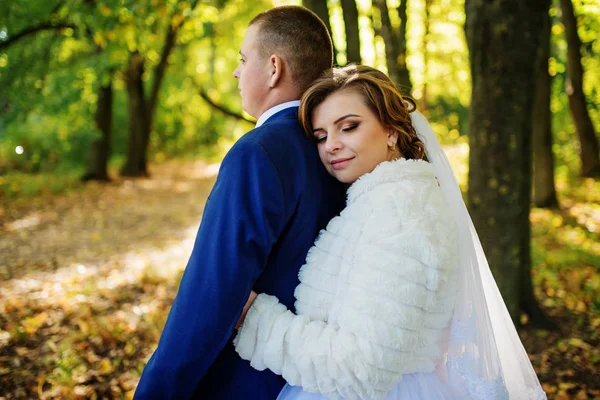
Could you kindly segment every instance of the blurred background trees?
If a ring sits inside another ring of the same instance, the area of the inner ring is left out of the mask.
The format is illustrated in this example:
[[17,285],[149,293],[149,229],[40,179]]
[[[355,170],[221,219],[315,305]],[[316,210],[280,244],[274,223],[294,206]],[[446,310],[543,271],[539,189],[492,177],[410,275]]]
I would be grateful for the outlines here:
[[[404,93],[412,95],[429,118],[443,143],[470,146],[467,201],[498,281],[516,320],[521,310],[536,316],[530,278],[529,218],[530,200],[539,207],[558,207],[556,179],[571,180],[578,176],[598,177],[600,170],[597,132],[600,125],[600,43],[596,40],[600,25],[600,8],[594,0],[568,0],[537,2],[515,8],[513,1],[493,0],[497,7],[471,0],[307,0],[303,3],[324,19],[334,38],[337,63],[361,62],[387,71]],[[273,5],[267,1],[219,0],[98,0],[46,2],[39,0],[25,0],[0,4],[0,177],[3,196],[21,196],[19,180],[10,177],[41,173],[70,174],[86,180],[106,181],[115,176],[141,177],[149,175],[148,164],[176,157],[199,157],[228,144],[252,127],[251,120],[240,108],[236,81],[232,76],[247,23],[257,13]]]
[[[44,2],[29,1],[1,5],[0,40],[0,81],[4,93],[0,100],[3,143],[0,165],[0,171],[38,172],[60,168],[87,169],[85,177],[89,179],[107,179],[106,166],[109,160],[119,164],[122,176],[147,176],[147,158],[158,160],[184,153],[192,146],[213,145],[222,136],[231,138],[234,122],[224,117],[212,117],[213,109],[199,94],[199,86],[224,104],[238,108],[235,83],[228,68],[235,66],[237,50],[249,16],[267,8],[268,4],[218,1],[211,2],[159,1],[63,1],[50,7]],[[219,93],[229,94],[221,100]]]
[[[0,170],[34,172],[66,167],[87,170],[86,178],[108,179],[105,166],[110,161],[120,165],[122,174],[134,176],[147,174],[147,159],[159,160],[213,145],[221,138],[232,138],[251,126],[216,110],[220,106],[241,116],[235,83],[230,74],[237,61],[236,52],[249,19],[255,13],[270,6],[269,2],[243,2],[234,0],[194,1],[139,1],[109,0],[63,1],[53,4],[31,0],[0,5],[0,62],[2,147]],[[440,136],[450,141],[469,136],[467,109],[470,104],[470,71],[464,30],[465,4],[458,0],[411,0],[339,1],[306,0],[305,5],[325,19],[334,36],[338,64],[361,62],[375,66],[389,73],[403,90],[415,97],[438,125]],[[596,176],[599,167],[597,131],[598,121],[598,44],[594,39],[599,25],[598,6],[591,0],[565,0],[550,6],[551,23],[548,40],[528,38],[521,41],[540,43],[535,52],[547,41],[549,48],[539,58],[549,60],[550,106],[539,111],[549,110],[557,124],[552,131],[559,143],[568,142],[566,158],[580,156],[580,166],[572,165],[582,176]],[[539,175],[551,168],[539,166]],[[569,140],[575,132],[579,142]]]

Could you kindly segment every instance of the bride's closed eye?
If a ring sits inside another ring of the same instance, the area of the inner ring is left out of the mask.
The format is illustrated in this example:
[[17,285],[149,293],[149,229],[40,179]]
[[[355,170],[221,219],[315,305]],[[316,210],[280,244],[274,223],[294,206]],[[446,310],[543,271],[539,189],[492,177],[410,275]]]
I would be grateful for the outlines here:
[[361,124],[357,122],[349,125],[343,128],[342,129],[343,132],[349,132],[354,130]]
[[316,136],[315,139],[317,143],[321,143],[325,141],[327,137],[327,135],[318,135],[320,136]]

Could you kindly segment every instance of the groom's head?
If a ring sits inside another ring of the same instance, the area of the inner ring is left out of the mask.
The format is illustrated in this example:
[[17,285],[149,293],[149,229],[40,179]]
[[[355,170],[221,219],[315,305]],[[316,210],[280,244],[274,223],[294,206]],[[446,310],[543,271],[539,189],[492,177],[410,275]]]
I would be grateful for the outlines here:
[[243,108],[251,115],[257,118],[269,108],[287,101],[299,99],[308,86],[326,70],[332,67],[333,51],[331,39],[324,23],[310,10],[297,6],[283,6],[268,10],[256,16],[250,23],[240,51],[241,60],[233,75],[238,79]]

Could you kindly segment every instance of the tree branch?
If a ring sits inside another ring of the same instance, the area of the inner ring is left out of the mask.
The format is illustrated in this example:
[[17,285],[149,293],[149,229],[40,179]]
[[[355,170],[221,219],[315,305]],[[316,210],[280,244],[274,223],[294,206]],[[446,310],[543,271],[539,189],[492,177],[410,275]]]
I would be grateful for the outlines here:
[[[168,58],[176,44],[177,36],[179,30],[187,20],[187,18],[183,18],[174,25],[170,22],[165,36],[165,43],[161,52],[161,57],[159,62],[154,69],[154,78],[152,84],[148,106],[149,113],[151,116],[154,112],[161,84],[163,80],[168,63]],[[190,11],[194,10],[198,3],[198,0],[191,2]],[[169,18],[169,22],[173,20],[175,14]]]
[[199,88],[199,93],[202,98],[212,107],[217,110],[226,115],[237,119],[238,120],[247,122],[255,125],[255,121],[247,118],[239,113],[232,111],[217,103],[212,100],[208,95],[204,89]]
[[42,31],[49,30],[60,30],[66,28],[76,28],[73,24],[66,22],[52,23],[48,22],[44,22],[37,25],[27,28],[20,32],[12,36],[4,41],[0,41],[0,50],[4,50],[18,41],[26,37],[37,33]]

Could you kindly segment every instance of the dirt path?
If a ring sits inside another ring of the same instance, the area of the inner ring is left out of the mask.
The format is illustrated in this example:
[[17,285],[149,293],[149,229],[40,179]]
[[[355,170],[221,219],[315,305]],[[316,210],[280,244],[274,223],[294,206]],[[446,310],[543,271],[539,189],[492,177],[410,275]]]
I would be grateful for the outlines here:
[[173,162],[151,169],[152,179],[121,180],[105,185],[90,183],[82,190],[65,195],[34,199],[17,207],[8,206],[0,226],[0,399],[55,398],[130,398],[146,360],[155,346],[190,252],[206,199],[214,181],[219,166],[198,162]]
[[218,166],[197,162],[188,164],[172,163],[153,168],[152,179],[120,180],[106,185],[91,183],[83,190],[62,196],[32,200],[31,205],[11,212],[7,221],[0,225],[0,280],[8,280],[25,277],[37,272],[46,272],[77,265],[99,265],[116,255],[150,246],[158,247],[181,240],[187,229],[198,226],[205,201],[212,186]]

